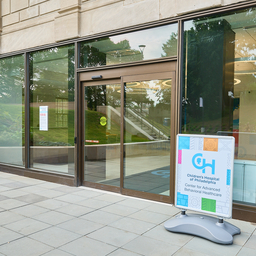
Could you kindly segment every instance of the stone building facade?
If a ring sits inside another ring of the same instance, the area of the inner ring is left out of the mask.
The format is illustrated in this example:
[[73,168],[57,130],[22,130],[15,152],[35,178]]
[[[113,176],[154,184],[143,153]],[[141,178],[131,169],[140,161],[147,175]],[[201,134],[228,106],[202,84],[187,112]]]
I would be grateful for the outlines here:
[[228,0],[186,1],[186,5],[181,1],[171,0],[173,1],[165,0],[1,0],[1,45],[0,52],[5,53],[71,39],[83,37],[95,34],[145,23],[157,21],[168,18],[175,17],[185,14],[208,9],[246,1]]

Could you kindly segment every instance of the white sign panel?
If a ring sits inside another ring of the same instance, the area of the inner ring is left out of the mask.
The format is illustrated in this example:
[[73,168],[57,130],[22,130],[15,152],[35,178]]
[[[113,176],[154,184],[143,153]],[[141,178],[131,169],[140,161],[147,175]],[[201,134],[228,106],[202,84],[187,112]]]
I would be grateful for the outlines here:
[[176,160],[176,190],[175,203],[176,207],[183,209],[187,209],[216,215],[220,217],[230,218],[232,215],[232,201],[233,179],[234,157],[234,149],[235,141],[234,137],[226,136],[186,135],[180,133],[177,137]]
[[39,127],[40,131],[48,131],[48,106],[40,106],[39,111]]

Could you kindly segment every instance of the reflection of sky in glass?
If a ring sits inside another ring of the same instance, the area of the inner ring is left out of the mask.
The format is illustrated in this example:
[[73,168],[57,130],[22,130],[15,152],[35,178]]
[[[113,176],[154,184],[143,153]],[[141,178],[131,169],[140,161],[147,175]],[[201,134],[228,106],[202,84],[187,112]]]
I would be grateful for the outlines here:
[[143,52],[144,58],[145,59],[161,58],[161,54],[165,54],[164,53],[162,49],[163,44],[167,42],[170,38],[172,33],[177,33],[178,28],[177,24],[169,24],[171,25],[167,25],[159,27],[134,32],[121,35],[115,36],[110,37],[110,40],[116,43],[120,42],[124,40],[128,40],[132,49],[135,50],[140,50],[138,45],[144,45],[146,46]]
[[158,102],[159,104],[158,98],[156,96],[156,92],[151,90],[147,90],[148,97],[149,99],[154,101],[154,105],[155,107]]
[[[163,97],[164,89],[171,88],[171,86],[169,85],[164,85],[164,82],[172,81],[169,79],[167,80],[156,80],[144,81],[136,82],[136,85],[134,85],[135,83],[134,82],[125,84],[127,85],[127,87],[126,92],[129,93],[129,89],[131,89],[131,91],[133,91],[132,89],[137,89],[141,88],[145,89],[146,95],[146,96],[149,100],[153,101],[153,105],[156,106],[160,101]],[[157,94],[157,93],[161,88],[163,90],[162,93],[163,94]]]
[[[149,88],[153,88],[152,89],[148,89],[147,91],[148,97],[149,99],[154,101],[154,106],[159,103],[159,99],[156,95],[157,90],[161,89],[160,88],[159,82],[161,82],[161,79],[160,81],[158,80],[152,80],[148,82]],[[154,89],[156,90],[151,90]]]
[[255,7],[250,9],[242,10],[241,12],[237,12],[229,14],[225,14],[220,16],[219,15],[210,17],[211,18],[203,18],[202,20],[198,19],[194,20],[191,20],[184,22],[184,30],[190,30],[192,27],[195,28],[194,23],[198,24],[208,22],[216,21],[221,20],[225,20],[230,24],[232,29],[235,30],[240,29],[251,28],[255,27],[256,19],[256,11]]
[[191,28],[195,28],[193,20],[188,21],[184,22],[184,31],[190,30]]

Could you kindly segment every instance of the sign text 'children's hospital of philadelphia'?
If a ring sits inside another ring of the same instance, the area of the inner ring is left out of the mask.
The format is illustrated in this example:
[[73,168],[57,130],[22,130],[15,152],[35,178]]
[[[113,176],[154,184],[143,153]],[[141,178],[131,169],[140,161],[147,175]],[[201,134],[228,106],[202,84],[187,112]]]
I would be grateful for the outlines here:
[[232,207],[232,184],[234,155],[234,137],[226,137],[191,135],[177,135],[177,142],[176,175],[176,206],[180,208],[194,210],[204,212],[208,212],[215,215],[226,217],[231,217]]

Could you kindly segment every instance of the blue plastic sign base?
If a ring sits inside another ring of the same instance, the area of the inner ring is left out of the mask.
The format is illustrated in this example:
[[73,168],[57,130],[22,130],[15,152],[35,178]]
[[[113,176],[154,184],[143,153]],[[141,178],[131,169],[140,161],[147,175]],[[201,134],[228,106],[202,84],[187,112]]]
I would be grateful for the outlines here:
[[172,232],[183,233],[189,234],[201,237],[220,244],[233,244],[233,235],[239,234],[241,233],[239,228],[227,222],[223,222],[223,219],[218,219],[213,217],[197,214],[192,214],[188,215],[183,213],[177,216],[173,219],[167,221],[164,225],[165,229]]

